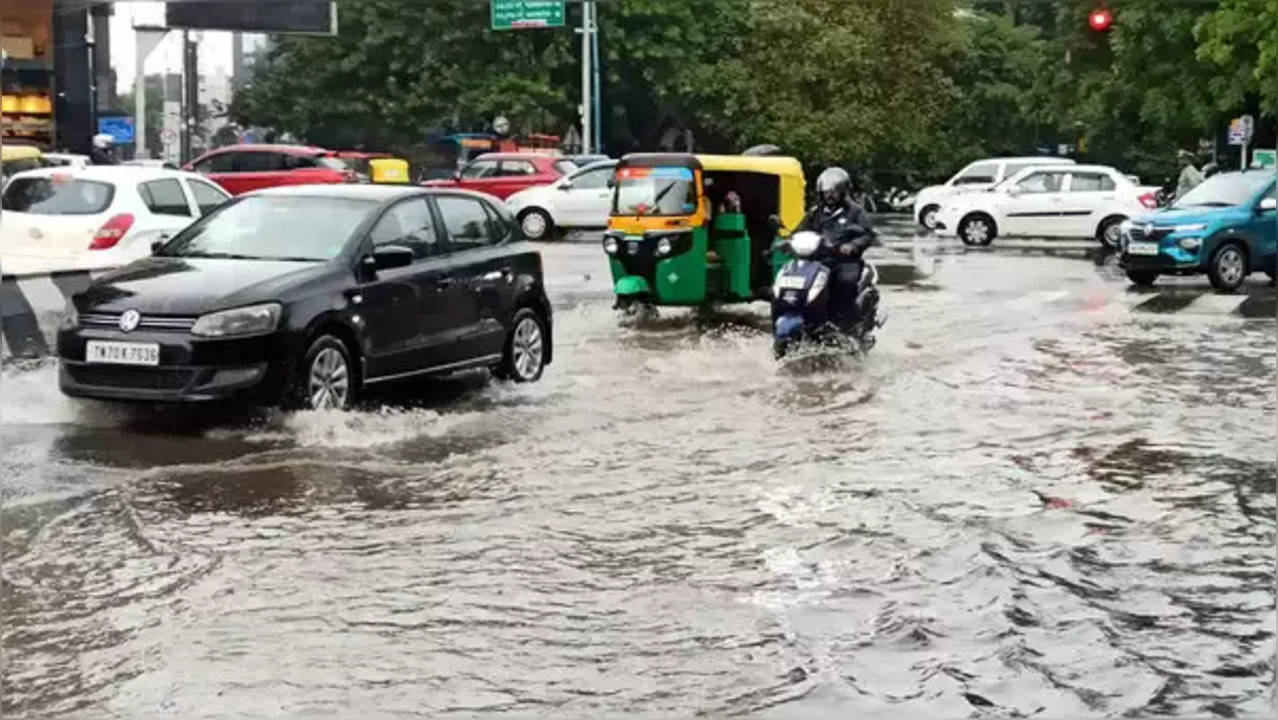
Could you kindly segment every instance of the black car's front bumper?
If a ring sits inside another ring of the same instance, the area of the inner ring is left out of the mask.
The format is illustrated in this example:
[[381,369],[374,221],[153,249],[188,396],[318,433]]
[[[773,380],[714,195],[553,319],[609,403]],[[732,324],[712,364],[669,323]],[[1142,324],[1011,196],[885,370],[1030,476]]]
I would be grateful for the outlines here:
[[[63,328],[58,334],[59,387],[68,396],[144,402],[193,402],[246,397],[268,400],[282,392],[288,377],[289,358],[295,356],[281,333],[246,338],[216,339],[196,338],[185,332],[142,332],[124,333],[104,328]],[[89,340],[154,343],[160,346],[159,365],[153,366],[86,362],[86,347]]]

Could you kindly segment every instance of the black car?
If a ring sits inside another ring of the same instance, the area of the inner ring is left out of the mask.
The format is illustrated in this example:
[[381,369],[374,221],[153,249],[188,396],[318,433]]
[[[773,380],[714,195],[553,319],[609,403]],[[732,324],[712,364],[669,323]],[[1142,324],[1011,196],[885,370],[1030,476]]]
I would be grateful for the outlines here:
[[153,255],[108,273],[72,298],[58,337],[61,390],[71,396],[144,401],[198,401],[244,396],[309,408],[346,408],[366,386],[405,377],[485,367],[517,382],[536,381],[552,358],[551,311],[544,287],[540,253],[525,245],[516,221],[501,204],[479,193],[398,186],[312,185],[263,190],[234,199],[153,249]]

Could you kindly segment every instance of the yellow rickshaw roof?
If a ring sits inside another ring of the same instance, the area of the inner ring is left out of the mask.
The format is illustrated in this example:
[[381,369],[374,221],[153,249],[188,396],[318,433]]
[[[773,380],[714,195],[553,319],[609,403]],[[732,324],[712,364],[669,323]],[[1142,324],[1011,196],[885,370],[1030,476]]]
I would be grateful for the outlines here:
[[711,172],[750,172],[783,176],[804,177],[802,164],[796,158],[781,156],[712,155],[694,155],[704,170]]
[[0,161],[4,161],[35,158],[41,157],[42,153],[38,148],[25,145],[11,145],[5,144],[0,149]]
[[677,165],[702,169],[709,172],[750,172],[770,175],[794,177],[802,180],[804,175],[801,163],[795,158],[782,156],[712,155],[698,155],[682,153],[636,153],[623,156],[618,167],[633,166]]

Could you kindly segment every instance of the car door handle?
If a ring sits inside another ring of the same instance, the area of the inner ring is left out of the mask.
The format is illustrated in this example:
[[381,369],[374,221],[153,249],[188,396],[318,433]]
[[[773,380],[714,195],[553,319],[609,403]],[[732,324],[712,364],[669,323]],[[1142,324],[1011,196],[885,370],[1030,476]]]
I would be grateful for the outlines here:
[[442,276],[435,279],[433,284],[437,290],[445,290],[452,286],[455,282],[453,278],[445,276]]
[[502,270],[489,272],[481,276],[481,280],[491,282],[501,280],[509,280],[512,271],[508,268],[503,268]]

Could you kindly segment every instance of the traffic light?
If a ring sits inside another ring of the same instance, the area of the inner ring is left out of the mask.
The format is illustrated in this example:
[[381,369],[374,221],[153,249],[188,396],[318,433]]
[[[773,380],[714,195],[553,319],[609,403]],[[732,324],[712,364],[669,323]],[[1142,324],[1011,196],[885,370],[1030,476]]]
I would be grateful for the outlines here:
[[1111,27],[1113,23],[1113,12],[1107,8],[1102,6],[1095,9],[1089,14],[1088,23],[1091,30],[1098,33],[1107,32]]

